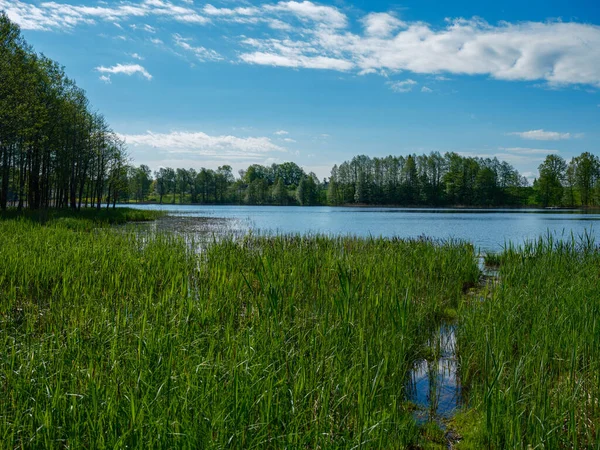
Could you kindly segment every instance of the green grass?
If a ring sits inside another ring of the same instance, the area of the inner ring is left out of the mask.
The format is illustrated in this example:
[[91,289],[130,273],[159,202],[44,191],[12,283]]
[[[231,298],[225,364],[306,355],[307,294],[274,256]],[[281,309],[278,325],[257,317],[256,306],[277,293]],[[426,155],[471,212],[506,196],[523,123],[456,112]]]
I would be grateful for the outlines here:
[[[62,212],[43,217],[28,215],[0,220],[0,407],[0,448],[446,448],[448,439],[461,438],[456,448],[600,448],[600,253],[589,238],[562,243],[546,238],[518,249],[509,246],[500,256],[499,282],[484,288],[485,295],[471,295],[480,275],[472,246],[459,242],[311,236],[255,237],[237,240],[223,239],[197,253],[184,236],[112,229],[105,225],[153,217],[117,209],[110,217]],[[465,400],[462,410],[447,424],[449,438],[438,422],[417,426],[406,390],[410,371],[419,358],[436,356],[428,344],[442,321],[455,321],[460,374]]]
[[83,231],[88,231],[94,228],[105,227],[133,222],[140,222],[153,221],[165,215],[165,213],[158,211],[142,210],[124,207],[113,208],[112,207],[98,210],[94,208],[83,208],[77,212],[71,209],[26,210],[19,211],[15,209],[10,209],[0,213],[0,221],[5,220],[21,220],[51,226],[55,226]]
[[493,268],[498,268],[501,266],[502,260],[502,256],[501,254],[488,252],[484,256],[484,264],[486,267]]
[[248,238],[237,242],[225,239],[197,255],[184,240],[173,235],[143,235],[97,227],[87,233],[56,220],[53,227],[22,219],[0,221],[0,394],[0,441],[4,448],[348,448],[411,447],[424,440],[406,400],[407,374],[446,310],[457,307],[464,285],[477,279],[478,271],[471,245],[457,243],[440,244],[424,241],[311,237]]
[[500,283],[487,300],[476,305],[466,303],[459,313],[458,340],[462,380],[469,388],[468,401],[478,419],[472,422],[471,434],[479,436],[488,448],[600,448],[600,442],[600,271],[600,252],[588,238],[559,243],[547,238],[529,244],[520,249],[509,248],[501,256]]

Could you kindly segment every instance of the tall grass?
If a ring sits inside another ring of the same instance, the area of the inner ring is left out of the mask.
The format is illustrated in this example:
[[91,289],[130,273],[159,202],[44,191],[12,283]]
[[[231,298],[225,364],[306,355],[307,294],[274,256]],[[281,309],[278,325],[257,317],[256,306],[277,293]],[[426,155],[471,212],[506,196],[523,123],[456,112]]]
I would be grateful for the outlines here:
[[478,271],[471,246],[457,243],[440,244],[424,241],[311,237],[248,238],[242,241],[222,240],[200,254],[193,253],[183,239],[172,235],[144,236],[102,228],[83,233],[60,225],[44,226],[25,220],[0,220],[0,399],[0,441],[5,448],[372,448],[417,446],[422,438],[405,401],[409,372],[446,308],[455,307],[464,289],[477,279]]
[[600,254],[592,241],[585,237],[557,242],[550,237],[526,244],[523,248],[509,247],[501,256],[500,283],[488,300],[475,305],[470,304],[461,309],[458,336],[462,379],[471,389],[470,404],[479,416],[479,445],[495,448],[600,448]]
[[101,208],[100,210],[93,208],[84,208],[80,210],[64,209],[26,210],[9,209],[0,213],[0,220],[14,220],[19,219],[42,224],[65,227],[84,231],[88,231],[94,228],[112,225],[124,224],[130,222],[142,222],[155,220],[165,215],[165,212],[122,207],[117,208]]

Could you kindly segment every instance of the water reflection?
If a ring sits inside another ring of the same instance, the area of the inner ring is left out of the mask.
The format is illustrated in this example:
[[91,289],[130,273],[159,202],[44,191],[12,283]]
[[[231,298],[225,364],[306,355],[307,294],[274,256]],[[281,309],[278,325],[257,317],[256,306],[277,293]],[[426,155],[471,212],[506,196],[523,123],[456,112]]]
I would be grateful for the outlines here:
[[429,344],[433,351],[434,357],[418,362],[411,373],[408,388],[409,399],[417,405],[415,415],[418,422],[437,421],[450,418],[460,405],[461,391],[460,382],[457,376],[456,342],[454,325],[443,324],[437,333]]
[[330,207],[222,206],[180,205],[129,205],[136,208],[166,211],[171,217],[179,217],[179,221],[159,221],[158,226],[173,231],[191,231],[204,235],[212,233],[218,234],[231,232],[244,233],[250,230],[262,233],[286,233],[370,236],[416,238],[423,235],[436,239],[456,239],[470,241],[481,251],[499,251],[509,242],[519,244],[549,233],[559,238],[570,238],[571,234],[579,236],[586,232],[596,237],[600,237],[594,223],[600,219],[599,211],[531,210],[446,209],[440,208],[433,209]]

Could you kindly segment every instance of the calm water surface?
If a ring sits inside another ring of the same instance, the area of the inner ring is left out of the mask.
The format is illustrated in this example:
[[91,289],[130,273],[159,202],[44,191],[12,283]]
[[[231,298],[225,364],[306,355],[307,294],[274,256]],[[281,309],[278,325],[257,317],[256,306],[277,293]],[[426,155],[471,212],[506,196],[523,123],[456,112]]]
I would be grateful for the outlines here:
[[[550,233],[558,237],[568,237],[573,233],[576,237],[586,232],[594,236],[599,244],[600,211],[534,210],[419,209],[401,208],[313,207],[168,205],[148,205],[127,205],[135,208],[167,211],[170,216],[182,219],[173,223],[185,228],[191,227],[188,231],[207,230],[212,233],[245,232],[251,230],[263,233],[318,233],[340,235],[377,236],[412,238],[422,236],[443,239],[455,238],[469,241],[484,251],[498,251],[508,242],[518,243]],[[202,218],[203,227],[193,226]]]

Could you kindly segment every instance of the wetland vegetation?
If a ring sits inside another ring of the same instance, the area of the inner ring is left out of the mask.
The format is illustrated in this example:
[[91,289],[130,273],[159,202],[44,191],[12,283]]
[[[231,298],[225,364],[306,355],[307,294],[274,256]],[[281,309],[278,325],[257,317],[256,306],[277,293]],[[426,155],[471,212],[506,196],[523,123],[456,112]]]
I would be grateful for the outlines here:
[[[318,236],[247,236],[236,239],[222,238],[196,251],[190,240],[176,234],[105,227],[106,220],[83,219],[101,226],[75,226],[57,215],[43,224],[29,218],[4,218],[0,223],[0,340],[5,350],[0,358],[0,439],[9,448],[119,447],[142,448],[447,448],[571,447],[586,448],[598,446],[600,349],[600,299],[596,289],[600,256],[593,242],[542,240],[519,249],[509,247],[501,256],[497,283],[483,283],[474,248],[466,242]],[[445,365],[460,395],[448,414],[431,412],[440,378],[436,368]],[[437,339],[441,327],[452,326],[452,347]],[[425,391],[414,393],[414,378],[426,373]]]

